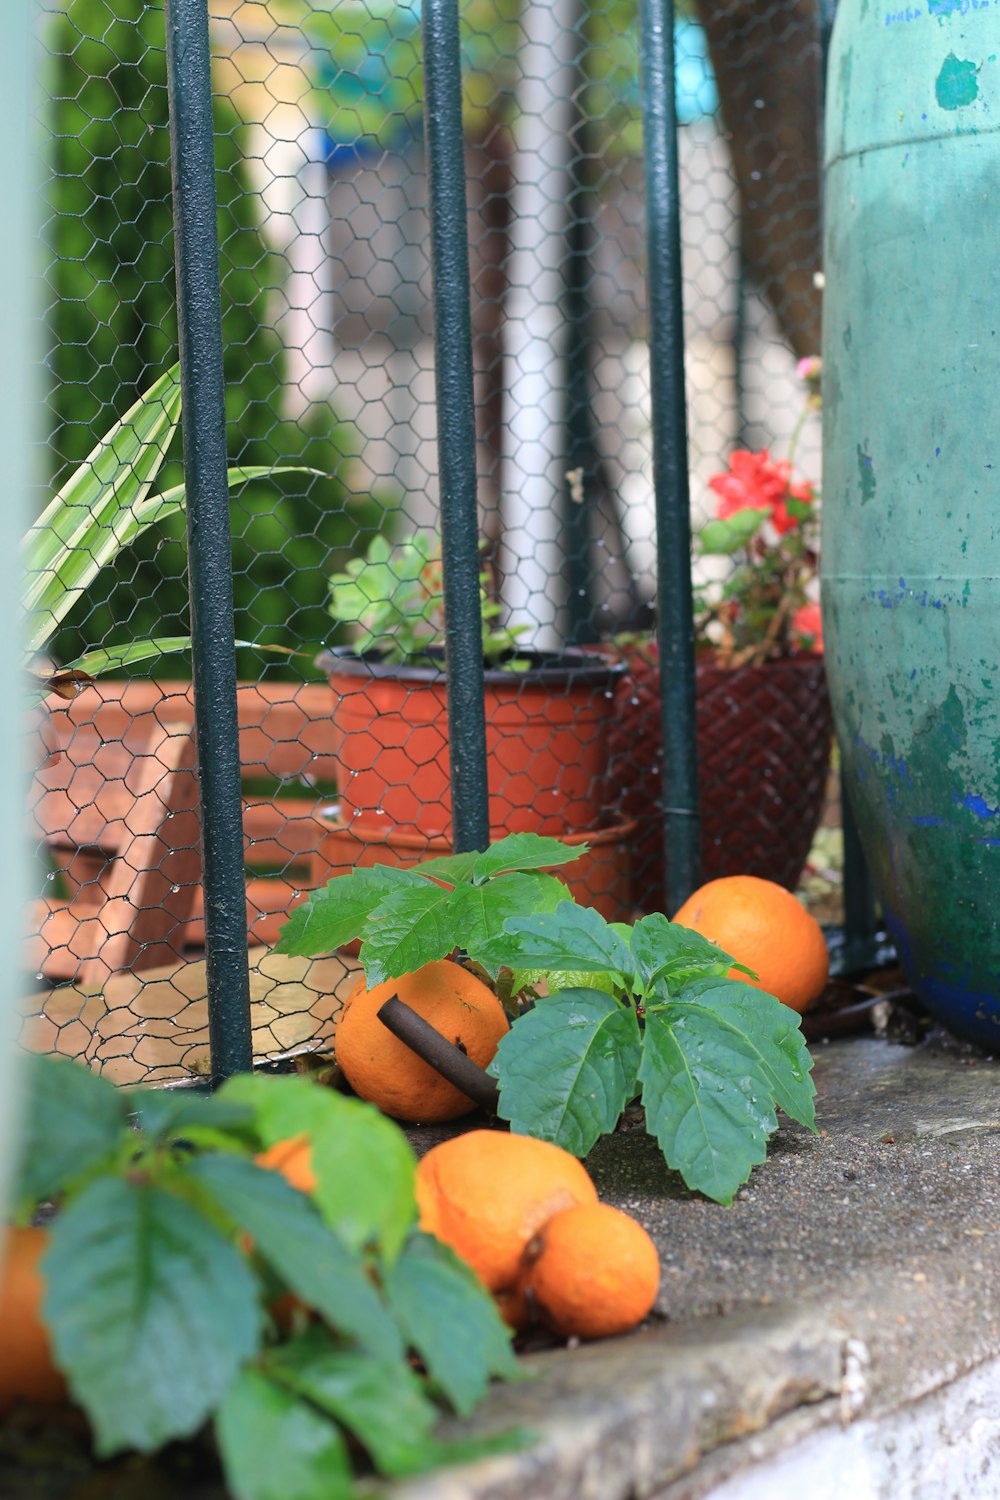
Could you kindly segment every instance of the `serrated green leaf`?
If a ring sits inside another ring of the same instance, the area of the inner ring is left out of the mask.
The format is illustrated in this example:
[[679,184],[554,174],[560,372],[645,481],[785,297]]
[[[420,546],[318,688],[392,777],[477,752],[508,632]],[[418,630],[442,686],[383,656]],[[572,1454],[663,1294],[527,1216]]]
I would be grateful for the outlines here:
[[93,1425],[98,1453],[104,1457],[130,1447],[146,1453],[197,1430],[224,1396],[241,1365],[258,1352],[263,1320],[254,1277],[245,1258],[205,1217],[174,1195],[156,1187],[105,1176],[86,1187],[55,1220],[43,1266],[47,1287],[44,1309],[56,1360]]
[[545,975],[546,987],[549,995],[554,996],[567,989],[591,989],[600,991],[612,997],[619,998],[622,992],[621,983],[611,973],[575,971],[550,971]]
[[738,964],[719,947],[698,933],[670,921],[662,914],[654,913],[636,922],[632,931],[631,949],[637,973],[645,989],[662,979],[671,993],[677,993],[680,987],[700,978],[723,977],[734,967],[749,973],[745,966]]
[[422,890],[427,884],[413,872],[385,866],[378,866],[371,869],[357,869],[329,881],[327,885],[309,893],[305,901],[293,911],[282,927],[273,951],[294,956],[316,956],[329,953],[362,935],[368,918],[390,890],[399,885],[412,885]]
[[474,851],[452,855],[440,856],[421,862],[415,868],[421,876],[442,880],[452,885],[456,885],[469,879],[478,856]]
[[543,982],[548,996],[554,996],[564,989],[588,988],[599,990],[618,999],[622,993],[622,983],[609,973],[576,971],[564,971],[533,969],[510,969],[510,993],[515,996],[529,988],[535,989]]
[[291,1290],[329,1321],[336,1330],[353,1338],[374,1354],[390,1359],[403,1353],[398,1330],[379,1298],[359,1257],[353,1256],[320,1217],[307,1196],[290,1186],[279,1173],[264,1169],[243,1158],[214,1153],[194,1158],[185,1171],[185,1179],[203,1192],[206,1209],[213,1203],[252,1238],[256,1253],[269,1264]]
[[761,528],[770,515],[770,509],[746,508],[723,520],[713,519],[702,525],[698,535],[702,555],[728,555],[748,542]]
[[541,1001],[529,1013],[519,1018],[501,1044],[487,1071],[500,1081],[499,1116],[509,1120],[513,1131],[550,1141],[581,1157],[586,1155],[600,1136],[613,1130],[627,1102],[634,1096],[641,1050],[638,1022],[633,1008],[620,1005],[604,992],[584,988],[563,991],[554,998]]
[[771,996],[740,981],[711,979],[689,986],[683,997],[647,1010],[639,1075],[648,1128],[657,1138],[668,1164],[680,1172],[688,1186],[727,1204],[755,1165],[765,1159],[767,1138],[776,1127],[775,1101],[803,1123],[813,1125],[813,1087],[808,1075],[811,1064],[798,1028],[798,1016]]
[[418,886],[393,891],[372,911],[364,930],[364,940],[360,955],[369,989],[390,979],[414,972],[426,964],[446,957],[456,946],[452,905],[460,892],[422,880]]
[[127,1127],[128,1104],[125,1096],[110,1082],[79,1063],[66,1058],[31,1056],[23,1060],[26,1086],[26,1108],[21,1137],[21,1156],[16,1199],[21,1206],[29,1207],[57,1196],[68,1184],[93,1169],[115,1152]]
[[741,980],[715,979],[692,983],[675,1002],[678,1006],[708,1008],[720,1028],[725,1028],[738,1035],[754,1057],[775,1102],[788,1115],[811,1130],[815,1130],[815,1087],[811,1075],[813,1061],[802,1033],[799,1015],[772,995]]
[[440,1448],[431,1435],[438,1415],[418,1379],[403,1360],[391,1361],[331,1347],[329,1341],[310,1333],[268,1354],[265,1367],[271,1378],[313,1403],[350,1431],[364,1446],[379,1472],[392,1478],[427,1470],[440,1460]]
[[494,964],[501,947],[505,924],[509,919],[556,910],[567,898],[566,886],[554,876],[535,873],[515,872],[498,876],[480,885],[463,885],[455,891],[450,910],[456,945],[465,949],[471,958],[478,960],[480,953],[491,952]]
[[215,1429],[229,1492],[235,1500],[350,1500],[356,1493],[345,1439],[334,1422],[292,1392],[272,1382],[263,1372],[251,1368],[240,1373],[216,1415]]
[[563,900],[554,912],[515,918],[506,923],[503,935],[491,942],[477,958],[496,959],[510,968],[564,971],[612,973],[621,987],[626,987],[626,976],[631,977],[632,961],[628,945],[594,909],[580,906],[570,900]]
[[402,1130],[373,1107],[302,1079],[241,1076],[228,1081],[218,1097],[244,1102],[254,1108],[261,1144],[268,1146],[301,1134],[310,1137],[312,1165],[317,1184],[312,1196],[325,1221],[353,1251],[377,1239],[384,1260],[392,1262],[417,1215],[414,1194],[415,1156]]
[[407,1340],[424,1361],[430,1376],[459,1415],[468,1415],[484,1395],[492,1376],[510,1379],[519,1377],[519,1367],[511,1347],[511,1332],[502,1321],[493,1300],[471,1270],[446,1246],[430,1235],[418,1234],[412,1236],[386,1280],[387,1297]]
[[570,846],[557,839],[526,832],[513,834],[494,843],[476,858],[472,877],[477,883],[505,872],[543,869],[561,865],[574,861],[587,851],[587,845]]

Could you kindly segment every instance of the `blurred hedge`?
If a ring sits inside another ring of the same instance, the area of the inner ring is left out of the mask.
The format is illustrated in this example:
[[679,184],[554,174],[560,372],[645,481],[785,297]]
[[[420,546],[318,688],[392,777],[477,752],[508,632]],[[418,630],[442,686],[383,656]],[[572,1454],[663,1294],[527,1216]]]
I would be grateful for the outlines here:
[[[46,18],[49,176],[46,210],[48,375],[50,382],[49,480],[55,485],[138,395],[177,356],[163,11],[141,0],[69,0]],[[382,517],[382,508],[368,496],[350,497],[347,486],[358,434],[327,408],[313,408],[306,422],[291,422],[282,415],[283,351],[269,320],[269,292],[278,284],[281,268],[259,232],[259,213],[244,163],[245,132],[229,100],[217,97],[215,109],[219,231],[230,460],[242,463],[302,462],[332,475],[328,480],[288,476],[235,491],[232,507],[237,635],[308,650],[290,671],[311,673],[312,648],[331,635],[325,608],[327,576],[355,550],[363,550]],[[189,628],[182,517],[136,544],[78,607],[54,643],[61,660],[110,639],[185,632]],[[241,675],[276,674],[278,659],[243,652]],[[179,476],[179,446],[163,483]],[[184,673],[187,664],[171,658],[163,672]]]

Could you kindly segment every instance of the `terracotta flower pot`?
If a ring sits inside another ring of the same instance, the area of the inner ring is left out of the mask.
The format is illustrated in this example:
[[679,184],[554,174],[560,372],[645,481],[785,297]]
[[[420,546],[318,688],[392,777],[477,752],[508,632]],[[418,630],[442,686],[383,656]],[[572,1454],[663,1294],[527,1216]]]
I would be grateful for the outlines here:
[[[822,655],[805,653],[788,658],[730,670],[708,661],[698,664],[696,679],[697,740],[703,881],[734,874],[755,874],[794,890],[800,877],[821,815],[832,745],[832,722]],[[609,771],[618,788],[617,807],[622,815],[639,820],[643,831],[635,850],[633,894],[644,909],[663,908],[665,869],[658,809],[662,786],[662,748],[658,664],[653,647],[650,660],[635,656],[617,689]]]
[[[491,835],[495,838],[523,830],[554,836],[597,827],[603,819],[607,798],[607,753],[615,684],[625,667],[609,658],[569,649],[557,655],[521,653],[532,661],[527,670],[489,669],[484,673]],[[445,673],[432,667],[388,665],[373,656],[359,656],[349,649],[335,649],[319,657],[336,695],[334,714],[339,767],[338,788],[342,822],[368,837],[389,830],[418,834],[425,840],[452,837],[452,815]]]
[[[312,859],[311,883],[314,887],[356,868],[369,868],[379,865],[408,867],[431,858],[453,853],[451,842],[443,837],[431,840],[411,831],[382,829],[371,835],[332,816],[318,818],[323,831]],[[550,872],[564,879],[572,898],[596,908],[608,921],[631,921],[630,853],[636,825],[621,821],[603,829],[566,835],[564,840],[571,845],[588,844],[587,852],[563,868]]]

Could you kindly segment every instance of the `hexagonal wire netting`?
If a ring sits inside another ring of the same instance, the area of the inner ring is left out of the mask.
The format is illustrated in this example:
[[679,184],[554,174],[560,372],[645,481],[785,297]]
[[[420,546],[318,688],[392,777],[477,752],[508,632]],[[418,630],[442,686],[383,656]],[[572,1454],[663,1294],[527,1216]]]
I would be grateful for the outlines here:
[[[436,427],[418,3],[412,0],[211,0],[229,462],[244,468],[296,467],[232,485],[234,596],[238,655],[254,1052],[264,1059],[324,1048],[358,963],[348,951],[308,963],[266,952],[302,892],[355,865],[410,863],[451,846],[447,729],[432,657],[440,625]],[[568,873],[571,890],[615,918],[663,907],[659,715],[653,631],[656,569],[636,3],[632,0],[464,0],[462,34],[482,566],[499,652],[488,675],[491,829],[554,832],[590,846]],[[796,363],[819,349],[819,15],[803,0],[702,2],[675,23],[692,525],[788,494],[787,472],[744,458],[725,481],[734,449],[794,459],[796,481],[818,480],[818,431]],[[27,1046],[79,1056],[122,1082],[184,1080],[209,1068],[190,656],[178,650],[48,702],[39,717],[31,812],[37,829],[38,887],[25,960],[36,982],[24,1029]],[[143,0],[45,0],[47,498],[78,471],[98,475],[95,445],[177,359],[163,6]],[[699,640],[698,737],[704,875],[746,870],[797,885],[821,811],[831,743],[820,663],[809,647],[810,492],[799,488],[796,514],[779,508],[743,554],[695,545]],[[89,579],[38,655],[62,665],[95,648],[185,636],[189,627],[183,513],[163,514]],[[504,630],[548,664],[540,678],[503,669]],[[167,443],[151,492],[165,495],[181,482],[178,432]],[[355,652],[377,645],[384,665],[356,667]],[[384,660],[416,650],[400,676]]]

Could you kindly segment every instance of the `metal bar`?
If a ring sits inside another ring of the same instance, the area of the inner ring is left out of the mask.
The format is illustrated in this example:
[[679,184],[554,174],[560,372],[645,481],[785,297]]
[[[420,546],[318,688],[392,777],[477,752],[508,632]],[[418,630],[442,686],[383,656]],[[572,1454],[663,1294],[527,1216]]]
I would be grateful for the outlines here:
[[458,852],[484,849],[490,841],[479,576],[478,517],[469,269],[458,13],[456,0],[425,0],[422,17],[425,92],[424,115],[429,184],[435,359],[449,734],[455,848]]
[[698,884],[700,859],[695,714],[695,680],[689,483],[688,479],[678,165],[674,87],[673,0],[643,0],[640,8],[643,129],[648,229],[649,328],[655,499],[658,553],[657,572],[662,727],[664,750],[663,807],[668,909],[676,910]]
[[172,176],[191,610],[194,701],[200,781],[209,1029],[212,1073],[216,1081],[252,1067],[246,904],[225,416],[223,355],[209,33],[207,0],[165,0],[166,41]]

